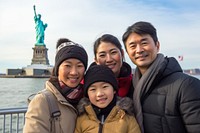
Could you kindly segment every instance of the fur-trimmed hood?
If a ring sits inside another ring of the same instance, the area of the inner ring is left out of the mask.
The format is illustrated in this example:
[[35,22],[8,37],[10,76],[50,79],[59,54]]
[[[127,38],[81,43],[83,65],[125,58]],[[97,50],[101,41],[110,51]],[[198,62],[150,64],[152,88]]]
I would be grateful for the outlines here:
[[[133,102],[130,98],[126,97],[120,98],[122,97],[117,97],[117,100],[116,105],[118,106],[128,114],[130,115],[134,115],[134,109]],[[79,115],[80,115],[86,112],[85,107],[86,106],[90,105],[91,103],[88,98],[85,97],[80,100],[78,106],[77,104],[77,108]]]

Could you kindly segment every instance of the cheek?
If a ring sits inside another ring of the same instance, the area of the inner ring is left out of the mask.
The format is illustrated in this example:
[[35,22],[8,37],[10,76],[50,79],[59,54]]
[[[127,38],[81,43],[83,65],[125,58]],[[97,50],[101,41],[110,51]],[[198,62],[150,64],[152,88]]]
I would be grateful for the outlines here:
[[85,72],[85,68],[82,68],[79,70],[79,74],[83,77]]
[[157,55],[158,51],[157,49],[152,49],[148,50],[153,52],[151,52],[152,59],[155,59]]
[[105,64],[104,61],[105,63],[104,59],[98,58],[96,60],[96,64],[101,65]]
[[124,58],[120,55],[122,54],[118,54],[116,57],[116,60],[121,63],[122,63],[122,58]]
[[88,96],[90,101],[94,101],[95,99],[95,94],[93,93],[88,93]]
[[65,70],[59,69],[58,74],[58,79],[63,81],[67,76],[67,71]]
[[135,55],[133,51],[129,51],[131,52],[127,52],[130,59],[134,64],[135,62]]
[[134,51],[129,49],[127,51],[128,56],[131,58],[135,56],[134,53]]
[[67,71],[64,67],[60,66],[58,70],[58,75],[65,75],[63,74],[67,73]]

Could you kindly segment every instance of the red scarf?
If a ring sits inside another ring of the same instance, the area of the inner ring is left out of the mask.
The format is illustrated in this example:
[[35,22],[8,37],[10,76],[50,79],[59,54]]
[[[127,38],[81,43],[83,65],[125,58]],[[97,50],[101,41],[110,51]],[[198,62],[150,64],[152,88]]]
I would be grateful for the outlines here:
[[127,76],[129,77],[123,77],[117,78],[118,84],[118,96],[123,97],[127,96],[128,93],[130,89],[131,85],[132,81],[131,83],[132,79],[132,75]]

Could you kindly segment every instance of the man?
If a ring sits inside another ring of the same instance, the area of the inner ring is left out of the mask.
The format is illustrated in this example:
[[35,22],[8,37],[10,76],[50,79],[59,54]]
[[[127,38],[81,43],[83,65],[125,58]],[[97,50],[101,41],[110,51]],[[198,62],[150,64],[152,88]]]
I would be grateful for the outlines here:
[[140,126],[142,131],[146,133],[188,133],[186,132],[195,133],[200,133],[200,80],[191,76],[184,74],[179,64],[176,59],[172,57],[170,58],[166,57],[165,58],[163,54],[159,54],[160,44],[158,40],[156,30],[152,24],[148,22],[137,22],[131,26],[127,28],[127,29],[123,36],[123,41],[127,52],[132,62],[137,66],[133,78],[133,85],[135,89],[134,92],[133,97],[135,108],[136,117]]

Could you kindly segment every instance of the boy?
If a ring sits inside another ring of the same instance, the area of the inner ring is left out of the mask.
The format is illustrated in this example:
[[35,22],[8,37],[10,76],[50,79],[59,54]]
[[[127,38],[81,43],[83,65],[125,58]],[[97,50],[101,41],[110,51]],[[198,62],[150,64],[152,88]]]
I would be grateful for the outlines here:
[[95,65],[90,67],[86,73],[84,80],[84,92],[85,98],[82,98],[77,107],[79,112],[79,116],[76,124],[75,133],[89,132],[94,133],[140,133],[139,127],[133,114],[133,107],[132,100],[127,97],[121,98],[117,97],[118,84],[114,74],[111,69],[105,66],[101,65]]

